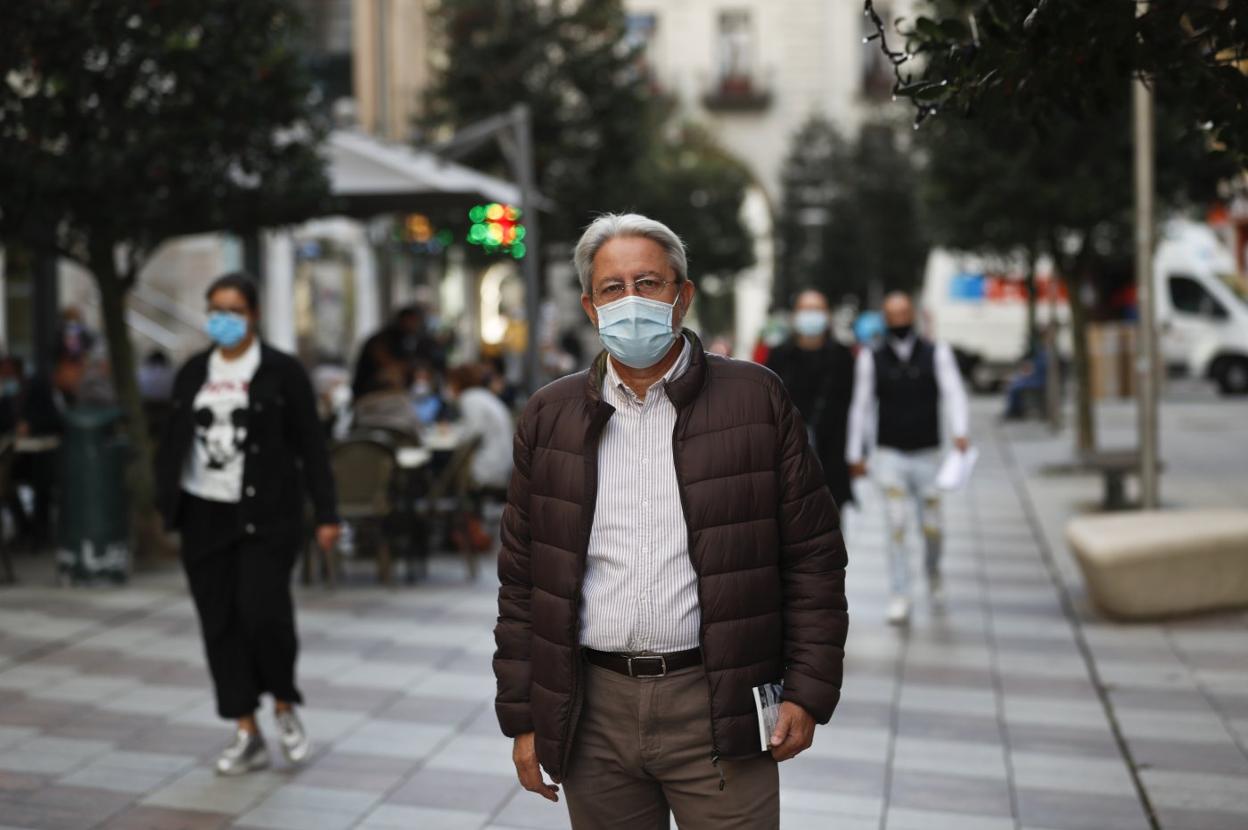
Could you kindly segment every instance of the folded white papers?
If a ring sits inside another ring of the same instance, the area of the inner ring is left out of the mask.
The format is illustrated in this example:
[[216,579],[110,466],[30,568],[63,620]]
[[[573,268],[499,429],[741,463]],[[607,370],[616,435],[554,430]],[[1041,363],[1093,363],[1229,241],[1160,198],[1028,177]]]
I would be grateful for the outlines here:
[[964,452],[953,450],[945,458],[937,475],[936,484],[942,491],[955,491],[963,489],[968,482],[975,466],[979,454],[976,447],[971,446]]

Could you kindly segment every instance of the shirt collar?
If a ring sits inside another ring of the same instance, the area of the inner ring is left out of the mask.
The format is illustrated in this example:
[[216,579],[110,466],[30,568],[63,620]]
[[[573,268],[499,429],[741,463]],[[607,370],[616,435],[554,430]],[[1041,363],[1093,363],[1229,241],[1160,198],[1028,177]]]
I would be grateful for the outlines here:
[[917,341],[917,336],[913,331],[909,336],[903,340],[897,340],[891,336],[887,338],[890,346],[896,355],[907,361],[914,348]]
[[[676,360],[666,373],[647,390],[647,397],[650,391],[657,389],[661,390],[670,382],[675,380],[683,375],[689,367],[691,362],[691,347],[687,337],[680,335],[682,346],[681,350]],[[623,395],[626,399],[633,400],[638,398],[635,394],[621,379],[615,369],[614,361],[608,358],[605,387]]]

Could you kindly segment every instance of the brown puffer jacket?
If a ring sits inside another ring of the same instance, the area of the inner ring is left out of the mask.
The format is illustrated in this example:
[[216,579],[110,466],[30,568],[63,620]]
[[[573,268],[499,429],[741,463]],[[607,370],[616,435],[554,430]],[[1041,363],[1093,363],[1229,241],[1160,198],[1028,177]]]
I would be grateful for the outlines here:
[[[666,388],[679,413],[673,435],[674,457],[700,599],[703,664],[710,687],[713,756],[745,757],[761,751],[751,687],[784,677],[784,698],[803,706],[820,724],[828,721],[839,698],[848,617],[844,588],[846,556],[837,513],[799,416],[776,375],[758,365],[705,354],[697,337],[686,331],[694,351],[690,367]],[[539,761],[551,776],[563,776],[579,711],[583,664],[579,654],[581,588],[596,499],[598,442],[614,409],[600,398],[607,357],[603,352],[590,370],[555,381],[532,396],[519,421],[515,442],[515,466],[503,519],[497,647],[493,663],[498,682],[496,710],[503,733],[512,737],[534,730]]]

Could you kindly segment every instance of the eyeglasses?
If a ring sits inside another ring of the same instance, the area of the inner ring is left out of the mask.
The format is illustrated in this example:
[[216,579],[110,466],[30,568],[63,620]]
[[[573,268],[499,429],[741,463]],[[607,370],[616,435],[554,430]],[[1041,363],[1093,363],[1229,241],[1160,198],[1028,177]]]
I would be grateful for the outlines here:
[[624,298],[628,294],[629,286],[639,295],[645,298],[656,298],[663,294],[667,286],[677,284],[681,280],[664,280],[651,276],[642,276],[630,282],[620,281],[609,281],[593,290],[593,296],[605,304]]

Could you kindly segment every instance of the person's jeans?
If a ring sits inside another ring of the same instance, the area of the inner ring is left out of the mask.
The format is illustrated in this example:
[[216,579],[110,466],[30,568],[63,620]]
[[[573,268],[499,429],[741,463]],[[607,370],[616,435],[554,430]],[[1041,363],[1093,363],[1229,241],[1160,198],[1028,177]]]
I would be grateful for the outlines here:
[[925,542],[925,569],[929,578],[938,574],[942,550],[942,529],[939,491],[935,483],[940,463],[940,450],[936,448],[907,452],[880,446],[875,453],[872,473],[884,496],[888,552],[890,561],[892,592],[898,595],[908,595],[910,591],[909,555],[906,546],[906,538],[912,513],[916,515]]

